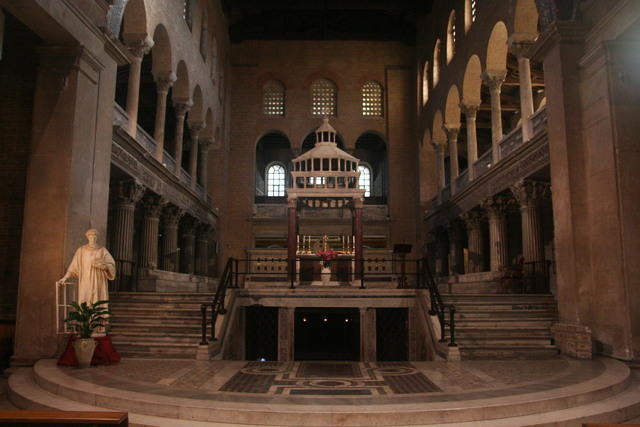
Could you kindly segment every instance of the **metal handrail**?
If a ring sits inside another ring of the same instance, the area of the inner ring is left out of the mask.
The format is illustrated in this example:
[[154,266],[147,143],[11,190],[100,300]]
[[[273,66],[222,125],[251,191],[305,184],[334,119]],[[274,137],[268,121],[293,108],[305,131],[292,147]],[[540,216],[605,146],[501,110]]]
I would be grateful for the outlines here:
[[[226,290],[231,287],[233,287],[233,276],[232,274],[234,259],[230,257],[227,261],[216,290],[212,303],[206,303],[201,305],[201,340],[200,345],[208,345],[207,334],[207,326],[211,324],[211,333],[210,335],[211,341],[216,341],[215,328],[218,314],[226,314],[225,304]],[[211,307],[211,320],[207,322],[207,312],[209,307]]]
[[[429,312],[430,315],[437,315],[440,324],[441,332],[441,337],[440,342],[446,342],[445,326],[449,324],[450,339],[449,346],[453,347],[457,346],[455,339],[455,312],[456,310],[454,305],[445,305],[439,292],[437,285],[434,280],[426,258],[422,258],[422,262],[421,287],[428,289],[430,295],[431,305]],[[449,309],[449,320],[446,319],[446,310]]]

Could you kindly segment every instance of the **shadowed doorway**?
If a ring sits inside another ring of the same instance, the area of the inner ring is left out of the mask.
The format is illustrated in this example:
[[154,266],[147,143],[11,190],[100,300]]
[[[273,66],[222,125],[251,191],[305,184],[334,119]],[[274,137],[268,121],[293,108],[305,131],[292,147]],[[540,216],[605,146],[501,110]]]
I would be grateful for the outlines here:
[[255,360],[276,361],[278,356],[277,354],[278,332],[278,307],[248,306],[245,309],[245,358],[248,360]]
[[360,359],[360,333],[359,310],[355,308],[296,308],[295,313],[295,360],[329,360],[356,361]]

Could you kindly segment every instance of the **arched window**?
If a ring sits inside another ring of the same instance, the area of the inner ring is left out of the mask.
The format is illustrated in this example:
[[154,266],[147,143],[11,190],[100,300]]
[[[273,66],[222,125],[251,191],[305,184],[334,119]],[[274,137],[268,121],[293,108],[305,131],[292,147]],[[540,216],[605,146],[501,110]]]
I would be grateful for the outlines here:
[[423,105],[426,105],[428,101],[429,95],[429,83],[428,78],[429,66],[429,62],[425,61],[422,74],[422,101]]
[[383,89],[381,84],[372,81],[366,83],[362,88],[362,112],[363,116],[374,116],[383,117]]
[[439,82],[440,64],[441,41],[438,39],[434,47],[433,62],[433,70],[432,77],[433,81],[432,83],[434,88]]
[[464,21],[465,35],[469,30],[472,23],[476,21],[477,15],[477,0],[465,0]]
[[195,4],[196,0],[184,0],[183,3],[183,17],[190,31],[191,30],[193,29],[193,21],[195,8]]
[[284,116],[285,108],[285,87],[281,82],[274,80],[266,82],[263,88],[263,114],[270,116]]
[[456,17],[455,10],[452,10],[449,17],[447,29],[447,44],[446,48],[447,64],[449,64],[455,54],[456,32]]
[[312,83],[311,89],[312,105],[312,115],[329,116],[336,116],[337,96],[337,89],[334,83],[327,79],[318,79]]
[[358,172],[360,172],[359,179],[359,188],[365,190],[364,197],[371,197],[371,171],[369,167],[364,165],[358,165]]
[[281,197],[285,195],[285,184],[286,180],[285,175],[285,168],[280,164],[276,163],[271,165],[267,168],[266,178],[267,176],[267,197]]

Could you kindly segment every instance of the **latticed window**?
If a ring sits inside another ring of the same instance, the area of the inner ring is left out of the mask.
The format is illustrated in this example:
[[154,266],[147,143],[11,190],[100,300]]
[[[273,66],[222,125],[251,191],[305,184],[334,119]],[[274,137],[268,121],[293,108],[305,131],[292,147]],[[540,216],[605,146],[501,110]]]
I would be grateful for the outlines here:
[[358,165],[358,171],[360,172],[359,179],[359,188],[365,190],[364,197],[371,197],[371,172],[368,167],[363,165]]
[[423,68],[422,83],[422,97],[423,105],[426,105],[428,101],[429,95],[429,84],[428,77],[429,67],[429,63],[430,62],[426,61]]
[[280,197],[285,195],[285,170],[283,166],[279,164],[274,164],[269,166],[267,170],[267,196],[272,197]]
[[471,0],[471,12],[472,22],[475,22],[477,18],[477,0]]
[[263,114],[271,116],[284,116],[285,106],[285,89],[283,84],[277,81],[268,81],[263,88]]
[[336,116],[337,92],[335,84],[331,81],[327,79],[320,79],[313,82],[311,87],[312,103],[312,115],[331,116]]
[[365,116],[383,116],[383,90],[380,84],[372,81],[365,84],[362,88],[362,114]]
[[447,44],[446,48],[447,64],[449,64],[455,54],[456,32],[456,15],[454,9],[450,15],[448,25]]

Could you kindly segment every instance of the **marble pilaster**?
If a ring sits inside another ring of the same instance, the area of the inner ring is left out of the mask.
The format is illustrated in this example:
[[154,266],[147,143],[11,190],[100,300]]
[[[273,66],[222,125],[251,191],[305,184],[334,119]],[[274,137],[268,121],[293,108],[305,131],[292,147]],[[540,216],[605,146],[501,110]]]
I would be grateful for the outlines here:
[[179,100],[181,101],[174,100],[175,120],[175,144],[174,142],[175,150],[174,157],[176,164],[175,174],[179,177],[182,169],[183,141],[185,121],[186,115],[192,106],[192,102],[189,100]]

